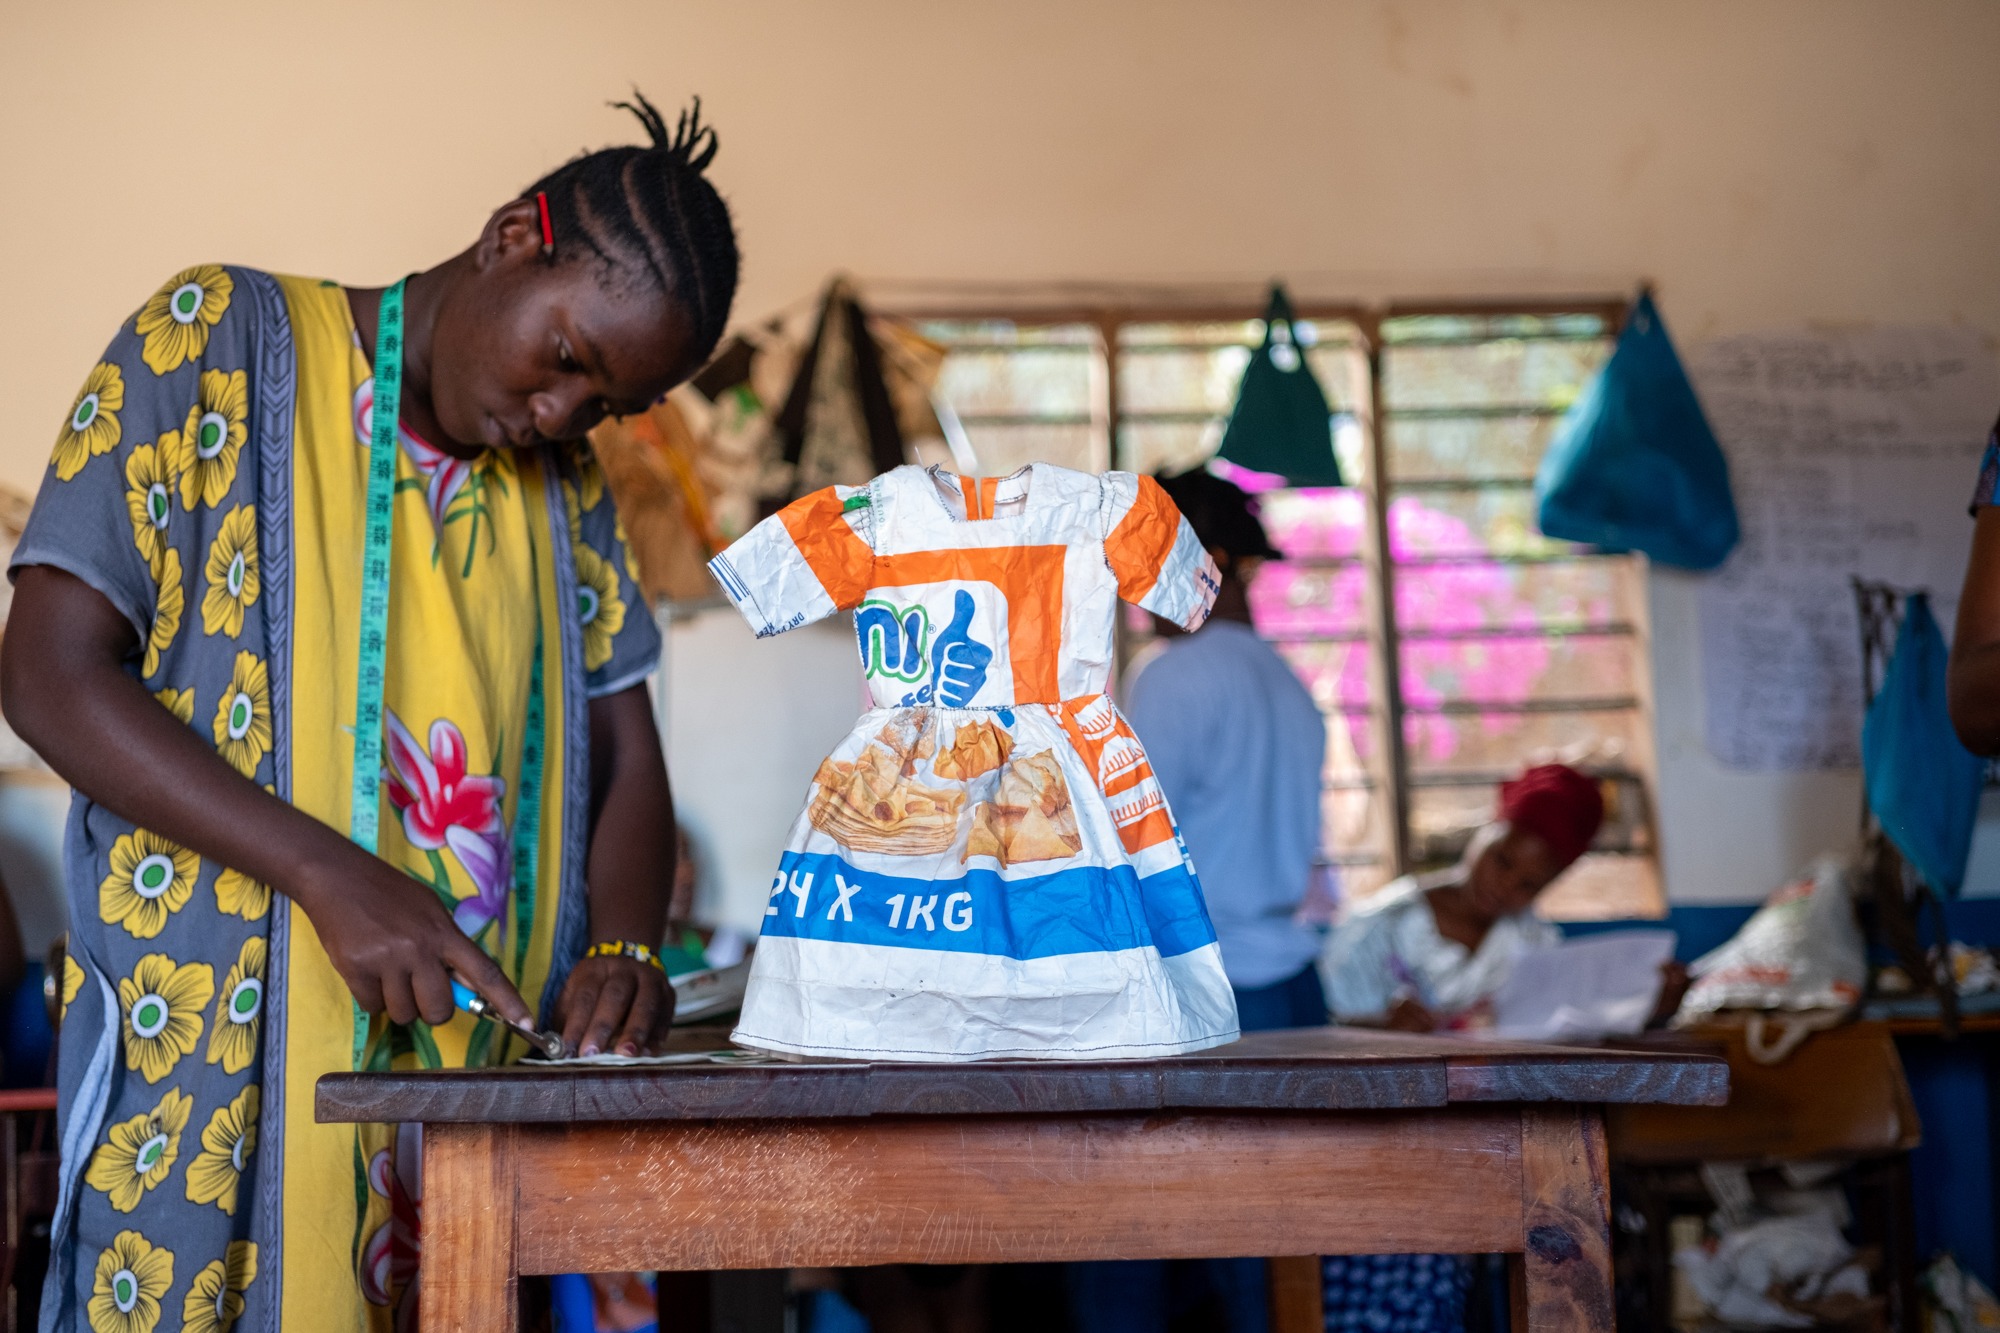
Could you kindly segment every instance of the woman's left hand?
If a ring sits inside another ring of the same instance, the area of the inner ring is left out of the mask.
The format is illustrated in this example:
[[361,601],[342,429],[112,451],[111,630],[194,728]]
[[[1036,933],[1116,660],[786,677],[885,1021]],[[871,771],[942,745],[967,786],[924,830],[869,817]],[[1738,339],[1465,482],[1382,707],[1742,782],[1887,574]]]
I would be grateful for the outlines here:
[[555,1020],[569,1050],[585,1057],[606,1052],[628,1056],[654,1054],[671,1026],[676,997],[662,972],[653,965],[625,957],[603,956],[582,959],[570,974],[555,1009]]

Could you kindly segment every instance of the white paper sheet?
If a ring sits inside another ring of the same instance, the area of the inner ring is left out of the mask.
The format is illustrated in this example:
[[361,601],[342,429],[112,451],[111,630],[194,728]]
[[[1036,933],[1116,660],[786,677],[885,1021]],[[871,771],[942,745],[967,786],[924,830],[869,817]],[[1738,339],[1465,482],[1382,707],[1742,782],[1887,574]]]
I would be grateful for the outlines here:
[[1660,995],[1662,965],[1672,958],[1677,936],[1669,930],[1635,930],[1589,935],[1523,954],[1493,998],[1495,1025],[1490,1035],[1519,1041],[1634,1034],[1643,1029]]
[[2000,405],[2000,368],[1984,335],[1962,328],[1922,327],[1821,334],[1753,335],[1714,340],[1697,348],[1688,368],[1727,457],[1743,531],[1742,545],[1700,591],[1699,607],[1707,747],[1726,766],[1753,771],[1795,771],[1858,766],[1862,699],[1858,621],[1849,580],[1854,576],[1930,592],[1936,617],[1949,634],[1972,533],[1966,514],[1983,446]]
[[652,1056],[625,1056],[607,1052],[592,1056],[573,1056],[558,1060],[529,1059],[523,1067],[540,1068],[571,1066],[670,1066],[704,1064],[734,1065],[776,1063],[779,1058],[768,1053],[731,1048],[720,1048],[706,1051],[684,1051]]

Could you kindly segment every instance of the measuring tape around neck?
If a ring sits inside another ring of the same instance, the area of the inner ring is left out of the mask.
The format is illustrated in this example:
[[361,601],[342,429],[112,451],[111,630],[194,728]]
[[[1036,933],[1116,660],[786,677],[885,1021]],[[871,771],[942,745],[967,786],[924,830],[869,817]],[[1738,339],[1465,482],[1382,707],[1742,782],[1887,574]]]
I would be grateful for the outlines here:
[[[378,319],[365,510],[349,839],[372,854],[378,852],[385,704],[387,618],[390,592],[395,479],[403,369],[404,280],[383,292]],[[542,786],[546,752],[542,624],[538,564],[533,591],[536,626],[511,848],[515,979],[522,975],[535,915]],[[362,1069],[366,1059],[370,1020],[357,1002],[354,1006],[353,1068]]]

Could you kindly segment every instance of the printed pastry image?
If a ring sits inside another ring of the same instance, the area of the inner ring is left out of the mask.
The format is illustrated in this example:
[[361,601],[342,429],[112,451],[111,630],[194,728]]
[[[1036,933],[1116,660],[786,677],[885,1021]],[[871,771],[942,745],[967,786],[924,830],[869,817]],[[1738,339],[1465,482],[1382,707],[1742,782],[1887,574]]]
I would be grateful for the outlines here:
[[1047,750],[1010,763],[1001,775],[995,800],[976,805],[966,857],[994,856],[1003,868],[1017,863],[1068,858],[1080,852],[1082,843],[1068,787],[1053,754]]
[[1000,768],[1008,759],[1014,747],[1013,738],[992,721],[983,720],[958,726],[950,747],[936,755],[932,768],[939,777],[961,781],[969,781]]
[[896,760],[900,775],[907,778],[913,775],[919,761],[930,758],[936,750],[936,737],[933,715],[927,709],[906,709],[892,715],[875,737],[875,741],[889,750]]
[[847,848],[890,855],[936,854],[949,848],[955,838],[965,797],[963,791],[932,788],[909,779],[904,770],[914,763],[878,740],[869,744],[854,763],[826,759],[814,777],[817,785],[808,813],[809,822]]

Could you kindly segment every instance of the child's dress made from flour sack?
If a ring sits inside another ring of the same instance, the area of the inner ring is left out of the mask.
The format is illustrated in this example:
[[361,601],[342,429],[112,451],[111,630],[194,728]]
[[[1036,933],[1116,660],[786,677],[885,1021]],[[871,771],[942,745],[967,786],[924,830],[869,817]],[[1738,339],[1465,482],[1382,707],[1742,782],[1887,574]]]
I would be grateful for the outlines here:
[[861,487],[824,488],[765,520],[711,562],[710,570],[761,638],[851,609],[872,707],[822,765],[777,869],[735,1042],[800,1055],[916,1060],[1151,1057],[1203,1049],[1238,1036],[1236,1009],[1198,883],[1140,743],[1106,694],[1119,597],[1191,630],[1205,621],[1219,585],[1214,564],[1158,484],[1127,473],[1091,475],[1038,463],[1004,479],[957,478],[934,468],[900,467]]

